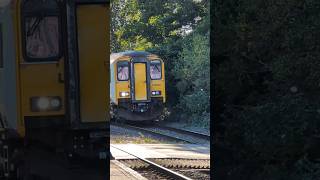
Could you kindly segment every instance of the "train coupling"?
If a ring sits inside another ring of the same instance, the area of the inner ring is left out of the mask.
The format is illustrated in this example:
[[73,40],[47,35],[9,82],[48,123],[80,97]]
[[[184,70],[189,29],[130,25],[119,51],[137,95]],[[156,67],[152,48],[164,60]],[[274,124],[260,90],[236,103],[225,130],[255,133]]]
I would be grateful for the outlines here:
[[144,113],[142,112],[147,112],[149,108],[148,105],[148,103],[136,103],[132,105],[132,111],[135,112],[139,112]]
[[[78,134],[73,136],[73,140],[72,145],[73,145],[72,149],[74,149],[72,151],[78,154],[83,157],[103,159],[107,159],[107,138],[109,137],[107,132],[105,131],[94,131],[84,134]],[[68,156],[72,156],[71,154]]]

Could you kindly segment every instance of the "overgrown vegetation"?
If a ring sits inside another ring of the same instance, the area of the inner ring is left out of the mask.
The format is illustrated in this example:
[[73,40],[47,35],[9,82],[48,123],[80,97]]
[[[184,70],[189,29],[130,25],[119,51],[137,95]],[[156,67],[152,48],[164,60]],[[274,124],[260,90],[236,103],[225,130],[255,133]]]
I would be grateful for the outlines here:
[[188,123],[192,123],[201,126],[208,127],[210,120],[209,99],[210,89],[209,30],[209,0],[174,0],[170,1],[156,0],[114,0],[112,3],[112,29],[111,33],[112,43],[111,42],[112,52],[116,52],[128,50],[145,50],[159,55],[165,62],[166,75],[167,105],[171,115],[169,120],[175,120],[179,119]]
[[269,180],[292,179],[302,179],[313,180],[320,179],[320,92],[320,44],[320,2],[315,0],[302,1],[292,0],[215,0],[213,12],[214,39],[215,79],[216,83],[215,90],[215,98],[216,118],[214,122],[216,131],[216,157],[224,160],[215,165],[223,170],[218,172],[216,178],[245,180],[256,179]]

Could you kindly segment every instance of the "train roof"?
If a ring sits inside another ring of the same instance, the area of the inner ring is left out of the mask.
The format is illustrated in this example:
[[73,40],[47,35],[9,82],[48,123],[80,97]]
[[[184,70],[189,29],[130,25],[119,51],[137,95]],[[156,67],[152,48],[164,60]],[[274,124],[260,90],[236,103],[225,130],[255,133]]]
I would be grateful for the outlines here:
[[112,63],[117,59],[120,57],[125,56],[137,57],[141,56],[139,57],[144,56],[149,56],[154,55],[154,54],[144,51],[123,51],[125,52],[111,53],[110,59],[110,63]]
[[126,51],[117,53],[118,54],[130,56],[146,56],[151,54],[151,53],[144,51]]

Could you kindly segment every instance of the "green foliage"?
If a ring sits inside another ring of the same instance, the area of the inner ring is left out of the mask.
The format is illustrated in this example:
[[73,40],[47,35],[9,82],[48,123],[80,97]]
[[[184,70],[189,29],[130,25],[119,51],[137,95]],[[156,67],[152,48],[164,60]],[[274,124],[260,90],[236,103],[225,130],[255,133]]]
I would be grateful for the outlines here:
[[[172,114],[171,119],[175,120],[179,119],[202,126],[209,126],[210,117],[209,108],[210,81],[209,60],[209,11],[208,0],[195,1],[191,0],[174,0],[170,1],[156,0],[114,0],[112,3],[112,22],[111,41],[112,52],[128,50],[145,50],[157,54],[164,60],[166,72],[166,88],[168,107],[167,114]],[[187,31],[193,32],[188,34]]]
[[[208,127],[210,119],[209,106],[210,83],[209,40],[209,11],[208,0],[195,1],[191,0],[174,0],[170,1],[156,0],[151,1],[147,0],[113,0],[112,5],[111,41],[112,52],[128,50],[146,50],[160,56],[165,61],[166,75],[166,90],[169,110],[167,111],[180,116],[171,118],[175,120],[182,119],[188,122]],[[181,117],[180,114],[184,114],[187,118]],[[187,30],[193,33],[188,34]]]
[[209,113],[210,103],[209,94],[210,96],[210,72],[209,45],[209,41],[208,34],[202,35],[196,33],[191,35],[183,40],[182,51],[179,58],[174,65],[172,72],[175,76],[177,82],[176,86],[180,94],[178,106],[182,111],[193,119],[199,118],[198,122],[204,121],[207,126],[210,118],[202,118],[205,113]]
[[320,3],[315,0],[304,1],[290,0],[267,1],[259,0],[251,0],[247,1],[241,0],[217,0],[213,10],[214,16],[214,38],[215,46],[214,51],[216,83],[215,89],[216,95],[217,119],[215,119],[215,125],[220,132],[216,132],[223,137],[216,143],[231,150],[231,154],[240,161],[232,164],[228,175],[230,179],[237,177],[237,179],[319,179],[320,168],[314,161],[320,158],[319,148],[320,126],[319,108],[320,104],[319,82],[320,76],[319,52],[320,48],[318,39],[320,32],[315,30],[320,28]]
[[[233,150],[235,157],[240,159],[242,164],[251,164],[255,165],[255,169],[238,169],[239,165],[234,167],[236,169],[232,175],[238,174],[246,174],[247,170],[253,171],[247,176],[243,176],[239,179],[282,179],[284,178],[303,179],[304,176],[311,175],[310,171],[320,171],[319,167],[314,163],[314,169],[302,169],[312,156],[319,157],[317,141],[315,136],[320,128],[320,123],[319,121],[320,115],[317,109],[317,104],[307,101],[302,95],[290,95],[282,97],[274,97],[269,101],[258,106],[245,106],[228,108],[227,112],[234,116],[224,122],[226,129],[225,140]],[[306,156],[306,162],[300,160]],[[310,161],[309,165],[313,164]]]
[[320,175],[320,167],[319,163],[315,163],[310,161],[306,158],[302,158],[295,163],[295,168],[297,173],[293,174],[295,175],[295,179],[313,180],[319,179]]
[[208,9],[205,5],[209,2],[205,0],[200,2],[180,0],[169,1],[157,0],[150,1],[148,0],[114,0],[112,3],[112,19],[111,32],[112,36],[111,41],[112,52],[131,49],[140,50],[145,50],[149,48],[154,48],[159,47],[173,39],[176,40],[180,38],[180,33],[182,26],[188,25],[192,28],[197,26],[198,22],[194,20],[197,16],[202,17],[207,13]]

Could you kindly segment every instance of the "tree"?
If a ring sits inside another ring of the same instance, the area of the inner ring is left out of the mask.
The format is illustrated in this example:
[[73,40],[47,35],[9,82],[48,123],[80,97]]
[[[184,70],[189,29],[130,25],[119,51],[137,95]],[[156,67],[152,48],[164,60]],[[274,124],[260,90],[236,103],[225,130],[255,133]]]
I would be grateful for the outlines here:
[[318,149],[320,123],[319,108],[320,96],[318,88],[320,83],[319,42],[320,33],[314,29],[319,29],[320,3],[314,0],[308,1],[285,0],[273,1],[216,0],[214,12],[214,56],[216,68],[216,98],[215,107],[223,107],[216,110],[219,118],[215,119],[216,133],[222,136],[216,145],[228,148],[232,155],[238,162],[228,164],[229,173],[229,179],[290,179],[318,179],[320,171],[319,166],[312,161],[320,157],[314,149]]
[[184,118],[191,117],[189,120],[194,121],[193,125],[194,124],[203,125],[209,128],[210,118],[210,58],[209,54],[210,50],[209,39],[209,32],[207,27],[207,34],[202,34],[197,32],[189,36],[183,40],[182,50],[179,58],[174,65],[172,72],[174,74],[177,81],[176,87],[179,92],[179,101],[178,106],[185,116]]
[[190,30],[196,26],[201,18],[207,13],[208,9],[205,5],[208,3],[207,0],[198,1],[184,0],[165,1],[159,0],[150,1],[146,0],[114,0],[112,3],[112,8],[113,12],[112,17],[112,37],[113,50],[120,51],[131,49],[138,50],[144,50],[150,48],[158,47],[165,43],[170,41],[173,39],[178,40],[181,36],[181,32],[183,32],[183,27],[189,27]]
[[[209,116],[209,94],[210,90],[209,85],[210,77],[208,76],[209,72],[209,15],[209,0],[172,0],[170,1],[156,0],[151,1],[147,0],[114,0],[112,3],[113,14],[112,15],[112,52],[128,50],[146,50],[160,56],[165,61],[166,75],[166,90],[168,101],[167,105],[174,114],[190,114],[190,110],[195,108],[188,106],[188,102],[194,99],[200,100],[196,113],[192,111],[195,119],[204,120],[197,124],[203,124],[208,126]],[[192,82],[188,89],[183,89],[181,85]],[[187,71],[194,72],[190,75],[186,76]],[[172,119],[181,118],[183,117],[172,117]],[[202,76],[204,72],[206,75]]]

